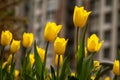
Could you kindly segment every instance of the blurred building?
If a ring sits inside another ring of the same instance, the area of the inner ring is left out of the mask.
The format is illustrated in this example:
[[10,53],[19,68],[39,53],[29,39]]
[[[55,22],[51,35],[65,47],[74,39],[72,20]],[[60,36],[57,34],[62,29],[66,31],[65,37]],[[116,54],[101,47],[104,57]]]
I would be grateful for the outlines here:
[[[120,0],[86,0],[86,3],[88,3],[87,6],[89,3],[89,7],[92,12],[90,19],[90,21],[89,26],[90,24],[89,30],[89,34],[91,34],[96,33],[100,38],[100,40],[103,40],[104,38],[104,44],[102,48],[99,53],[100,54],[97,54],[96,58],[99,60],[107,60],[112,61],[116,58],[118,47],[120,50],[120,41],[119,43],[120,35],[120,23],[119,25],[120,17]],[[108,75],[110,75],[109,72]]]

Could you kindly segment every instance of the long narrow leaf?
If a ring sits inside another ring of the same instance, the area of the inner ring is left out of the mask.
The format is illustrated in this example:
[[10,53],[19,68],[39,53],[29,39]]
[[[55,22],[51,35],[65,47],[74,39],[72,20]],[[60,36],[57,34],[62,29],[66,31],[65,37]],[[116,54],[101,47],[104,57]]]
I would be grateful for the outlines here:
[[76,70],[77,78],[80,77],[81,72],[82,68],[82,64],[84,56],[85,56],[84,52],[85,44],[85,35],[87,30],[87,26],[86,26],[83,31],[82,34],[82,38],[80,43],[80,47],[77,53],[77,65]]
[[40,57],[37,50],[36,46],[36,42],[34,42],[34,47],[35,59],[35,64],[36,72],[36,76],[38,80],[45,80],[40,78],[42,77],[45,78],[43,76],[42,69],[43,65]]

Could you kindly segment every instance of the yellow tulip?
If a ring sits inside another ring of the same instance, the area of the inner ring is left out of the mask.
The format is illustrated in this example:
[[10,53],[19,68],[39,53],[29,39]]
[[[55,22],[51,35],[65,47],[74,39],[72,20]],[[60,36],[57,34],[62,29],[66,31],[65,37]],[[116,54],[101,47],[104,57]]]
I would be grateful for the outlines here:
[[91,76],[91,80],[95,80],[95,76]]
[[95,34],[91,34],[93,35],[89,37],[91,38],[88,38],[87,43],[87,47],[89,52],[98,52],[103,44],[104,42],[105,41],[101,41],[99,44],[99,39]]
[[94,61],[94,66],[95,70],[98,70],[101,66],[100,67],[100,62],[98,61]]
[[20,41],[16,40],[13,39],[12,43],[10,47],[10,51],[13,53],[17,52],[19,50],[20,46]]
[[12,54],[10,54],[7,60],[8,63],[11,63],[12,61]]
[[9,45],[12,39],[12,33],[8,30],[4,31],[2,31],[1,38],[1,43],[4,47],[5,46]]
[[66,40],[63,38],[61,38],[57,37],[54,43],[54,50],[56,54],[60,55],[64,54],[65,50],[66,50],[66,46],[68,41],[68,39]]
[[106,76],[104,80],[110,80],[110,77],[107,76],[107,78]]
[[27,48],[31,47],[32,44],[34,39],[34,35],[31,33],[24,33],[23,36],[23,42],[22,42],[24,47]]
[[19,76],[19,72],[20,71],[16,70],[15,71],[14,77],[17,78]]
[[75,78],[75,72],[71,72],[71,76],[74,76]]
[[32,52],[29,56],[30,61],[31,65],[33,65],[35,61],[34,56],[34,54]]
[[85,7],[81,7],[75,6],[74,10],[73,19],[74,24],[76,27],[80,27],[81,28],[85,26],[87,20],[89,15],[90,15],[91,11],[87,12],[84,8]]
[[[60,59],[59,66],[62,66],[63,61],[63,57],[64,56],[60,55]],[[56,55],[55,58],[55,64],[57,67],[58,63],[58,55]]]
[[40,49],[37,45],[37,50],[42,61],[43,63],[44,60],[45,50],[41,48]]
[[2,65],[2,68],[3,70],[8,62],[6,60]]
[[44,36],[45,40],[50,42],[54,41],[60,31],[62,27],[62,25],[56,25],[56,23],[52,22],[48,22],[46,25],[44,33]]
[[119,76],[120,74],[120,65],[119,67],[120,63],[119,60],[115,60],[114,62],[113,69],[114,70],[112,70],[114,74]]

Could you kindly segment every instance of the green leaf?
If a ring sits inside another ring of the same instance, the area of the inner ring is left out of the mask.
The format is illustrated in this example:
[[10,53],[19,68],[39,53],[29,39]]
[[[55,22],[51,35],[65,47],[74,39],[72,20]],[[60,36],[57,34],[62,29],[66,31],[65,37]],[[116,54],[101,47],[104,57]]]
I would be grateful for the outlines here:
[[87,80],[90,79],[90,75],[94,67],[93,64],[93,54],[92,54],[87,58],[88,57],[84,58],[82,66],[81,74],[79,78],[79,79],[83,80]]
[[51,65],[51,70],[52,80],[56,80],[55,71],[53,67]]
[[95,72],[95,77],[96,75],[95,80],[98,80],[98,78],[101,72],[102,68],[102,67],[101,65],[100,69]]
[[65,78],[66,78],[68,73],[69,73],[68,69],[69,69],[68,63],[68,59],[66,58],[65,57],[61,70],[59,80],[65,80]]
[[45,79],[41,79],[44,78],[44,74],[42,73],[43,65],[40,57],[37,50],[36,46],[36,42],[34,42],[34,47],[35,59],[35,66],[36,72],[36,76],[38,80],[43,80]]
[[27,80],[37,80],[35,79],[29,75],[27,74],[25,74]]
[[87,30],[87,26],[86,26],[83,31],[82,34],[82,36],[80,44],[80,49],[79,47],[76,57],[77,55],[77,63],[76,70],[77,78],[81,76],[80,75],[82,70],[82,65],[85,54],[84,55],[85,42],[85,35]]

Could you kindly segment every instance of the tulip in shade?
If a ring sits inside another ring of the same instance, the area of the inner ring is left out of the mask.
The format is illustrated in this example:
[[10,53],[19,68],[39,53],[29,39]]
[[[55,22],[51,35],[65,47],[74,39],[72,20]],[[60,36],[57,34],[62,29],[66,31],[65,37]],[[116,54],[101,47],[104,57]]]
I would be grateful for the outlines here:
[[37,50],[42,61],[43,62],[44,61],[45,51],[44,49],[40,48],[37,46]]
[[100,62],[98,61],[94,61],[94,66],[95,70],[98,70],[100,67]]
[[[63,61],[63,57],[64,56],[60,55],[60,61],[59,59],[60,63],[59,61],[59,66],[62,66]],[[55,58],[55,64],[57,67],[58,63],[58,55],[56,55]]]
[[52,22],[48,22],[46,25],[44,33],[44,36],[45,40],[50,42],[54,41],[60,31],[62,27],[62,25],[56,25],[56,23]]
[[8,46],[10,43],[12,39],[12,33],[8,30],[4,31],[2,31],[1,38],[1,44],[4,46]]
[[114,61],[113,70],[112,70],[114,74],[119,76],[120,74],[120,64],[119,60],[116,60]]
[[13,53],[17,52],[20,48],[20,41],[18,40],[14,40],[14,38],[10,47],[10,51]]
[[90,11],[88,12],[83,8],[85,7],[81,7],[75,6],[74,10],[73,19],[73,20],[75,27],[80,27],[81,28],[85,26],[87,20],[89,15],[90,15],[91,12]]
[[31,33],[24,33],[23,36],[23,42],[22,43],[25,48],[27,48],[31,47],[32,44],[34,39],[34,35]]
[[68,39],[66,40],[63,38],[61,38],[57,37],[54,43],[54,50],[57,55],[61,55],[64,54],[65,50],[66,50],[66,46],[68,41]]
[[101,41],[99,44],[99,38],[94,34],[93,33],[90,37],[89,39],[88,37],[87,43],[87,47],[89,52],[98,52],[103,44],[104,42],[105,41]]

